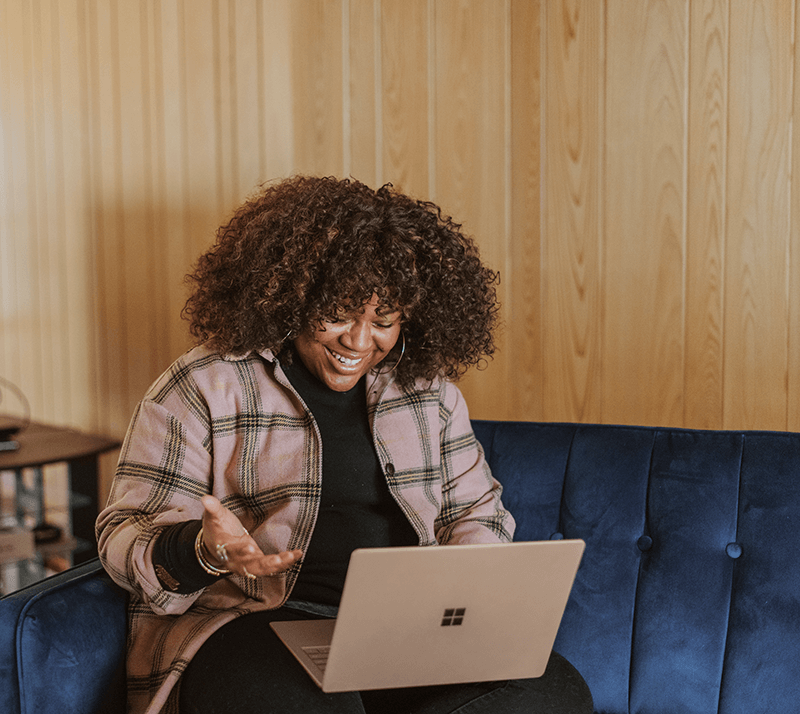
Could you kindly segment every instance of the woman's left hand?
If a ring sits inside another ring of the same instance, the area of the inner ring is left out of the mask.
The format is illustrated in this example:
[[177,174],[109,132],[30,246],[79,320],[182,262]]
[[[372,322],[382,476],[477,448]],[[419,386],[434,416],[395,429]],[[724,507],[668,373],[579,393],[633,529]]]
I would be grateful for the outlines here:
[[258,576],[279,574],[295,564],[302,556],[302,550],[287,551],[276,554],[266,554],[262,551],[234,513],[222,505],[218,499],[208,494],[201,499],[204,509],[202,520],[202,544],[205,555],[211,564],[251,578]]

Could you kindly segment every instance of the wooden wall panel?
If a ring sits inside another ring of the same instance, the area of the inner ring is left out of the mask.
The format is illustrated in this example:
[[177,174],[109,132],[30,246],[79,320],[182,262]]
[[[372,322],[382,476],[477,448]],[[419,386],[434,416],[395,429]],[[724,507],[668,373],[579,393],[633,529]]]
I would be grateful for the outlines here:
[[[788,370],[787,381],[787,421],[786,428],[793,431],[800,431],[800,191],[795,177],[791,182],[789,257],[787,263],[789,275]],[[795,46],[792,96],[793,100],[792,112],[793,122],[800,116],[800,55]],[[791,154],[792,156],[791,177],[800,176],[800,132],[795,128],[792,132]],[[795,28],[793,37],[797,38],[800,27],[800,14],[795,7],[794,12]]]
[[690,59],[688,132],[686,286],[685,415],[685,421],[700,427],[712,428],[722,423],[723,405],[723,359],[722,355],[726,202],[725,194],[728,93],[728,52],[729,42],[728,19],[729,9],[727,0],[704,0],[690,5]]
[[606,145],[603,181],[604,199],[604,260],[603,419],[614,422],[625,421],[634,413],[639,423],[683,424],[683,350],[682,327],[684,248],[684,178],[686,82],[686,5],[682,1],[629,3],[622,0],[608,0],[606,32]]
[[183,5],[178,3],[162,4],[155,0],[147,3],[145,22],[148,36],[147,87],[151,94],[149,127],[152,156],[149,164],[150,172],[145,190],[148,199],[142,209],[151,211],[147,232],[156,262],[148,267],[154,273],[155,313],[151,317],[151,335],[149,341],[153,373],[158,374],[172,358],[187,347],[187,339],[178,316],[186,296],[180,279],[194,258],[190,242],[186,240],[189,211],[186,206],[189,167],[188,160],[188,142],[185,118],[188,112],[184,87],[186,83],[186,47],[183,29]]
[[733,427],[757,423],[764,428],[786,428],[788,317],[787,275],[792,76],[792,7],[788,1],[776,2],[732,3],[730,19],[731,46],[730,71],[730,94],[737,99],[730,103],[727,182],[729,191],[727,229],[724,356],[725,364],[725,399],[723,424]]
[[4,206],[2,243],[4,264],[2,269],[4,310],[3,352],[7,365],[4,376],[24,385],[31,399],[41,404],[40,374],[42,365],[32,353],[39,329],[39,308],[35,285],[30,284],[35,275],[30,255],[30,241],[26,239],[31,233],[28,223],[28,185],[33,180],[28,163],[28,143],[26,115],[31,117],[32,111],[26,98],[29,73],[24,64],[24,26],[29,23],[21,5],[3,5],[3,27],[15,27],[15,33],[5,33],[2,70],[3,86],[0,99],[3,103],[3,143],[6,169],[2,174]]
[[382,132],[383,157],[381,181],[391,181],[398,189],[415,196],[426,198],[430,197],[429,174],[429,135],[431,120],[429,108],[429,28],[428,0],[383,0],[381,20],[381,86],[383,127]]
[[[0,174],[0,305],[2,305],[2,321],[5,328],[0,340],[0,362],[9,374],[13,371],[15,375],[19,374],[19,363],[20,359],[16,277],[19,266],[16,259],[15,228],[13,207],[14,193],[13,172],[13,149],[11,126],[13,117],[11,106],[11,78],[8,37],[3,36],[3,41],[0,45],[0,110],[2,118],[0,125],[0,160],[4,169]],[[10,8],[8,4],[0,2],[0,27],[9,27]]]
[[[509,217],[506,210],[506,197],[509,185],[506,122],[508,110],[504,79],[510,46],[505,13],[496,12],[496,5],[478,0],[463,0],[459,2],[437,4],[435,19],[436,105],[435,164],[436,182],[433,194],[446,211],[463,221],[465,230],[475,236],[487,265],[506,273]],[[505,395],[509,386],[506,345],[513,345],[513,334],[507,329],[499,334],[499,352],[485,370],[472,371],[464,381],[465,397],[479,406],[478,411],[491,418],[508,418],[508,402]],[[503,285],[500,292],[504,303],[508,296]]]
[[263,61],[263,85],[260,108],[261,118],[259,150],[263,157],[261,164],[264,169],[260,180],[289,176],[293,171],[293,159],[295,151],[293,124],[293,97],[291,77],[288,66],[292,42],[291,33],[287,31],[291,24],[291,7],[294,0],[265,0],[258,4],[259,12],[261,51],[259,61]]
[[543,35],[546,81],[543,102],[548,151],[544,163],[544,222],[543,292],[545,357],[542,367],[545,386],[544,411],[550,420],[597,422],[602,419],[601,384],[602,315],[601,311],[602,233],[600,205],[600,171],[603,143],[603,123],[600,103],[604,68],[601,47],[602,5],[569,2],[558,8],[546,5],[546,23]]
[[800,194],[790,181],[798,166],[800,140],[791,128],[798,111],[797,0],[739,3],[722,0],[284,0],[36,0],[8,0],[0,7],[0,374],[24,387],[37,418],[122,435],[136,402],[152,380],[190,343],[180,314],[187,292],[182,278],[228,214],[260,182],[298,172],[351,174],[375,186],[389,180],[413,194],[437,200],[475,236],[488,263],[501,272],[502,328],[496,359],[463,381],[472,414],[478,417],[800,429]]
[[349,137],[349,157],[346,153],[345,161],[350,163],[343,173],[357,178],[368,185],[375,186],[383,172],[380,165],[382,159],[380,115],[382,107],[381,98],[381,54],[382,50],[380,26],[380,0],[350,0],[348,63],[348,86],[345,90],[349,99],[348,124],[345,131]]
[[541,18],[543,3],[539,0],[512,0],[510,19],[511,30],[510,77],[510,186],[508,193],[510,204],[509,268],[504,278],[512,287],[503,307],[503,315],[510,333],[507,343],[507,363],[512,382],[506,394],[508,412],[514,419],[538,419],[543,415],[544,347],[542,336],[542,320],[541,205],[542,184],[540,167],[542,158],[542,89],[541,85],[542,25]]
[[341,0],[296,0],[291,6],[291,66],[287,68],[291,73],[291,84],[293,91],[293,111],[295,142],[294,170],[300,173],[341,175],[344,171],[343,98],[342,58],[344,50],[342,40],[343,12]]

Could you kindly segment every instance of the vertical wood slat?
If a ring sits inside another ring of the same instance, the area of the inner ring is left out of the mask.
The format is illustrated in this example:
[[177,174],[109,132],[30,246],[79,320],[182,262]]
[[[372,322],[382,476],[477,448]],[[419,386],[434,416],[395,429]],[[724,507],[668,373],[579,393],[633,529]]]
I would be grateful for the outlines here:
[[[7,379],[19,382],[21,356],[20,341],[20,310],[17,299],[18,291],[16,277],[19,269],[17,260],[15,211],[14,210],[15,188],[14,175],[16,166],[14,160],[15,135],[12,102],[11,40],[6,32],[0,38],[0,110],[2,117],[0,124],[0,160],[4,169],[0,174],[0,304],[2,308],[2,321],[5,328],[0,341],[0,372]],[[5,3],[0,3],[0,27],[8,27],[12,20],[11,8]]]
[[630,3],[619,0],[609,0],[607,29],[606,138],[607,145],[603,179],[605,191],[604,275],[603,420],[623,421],[633,412],[642,424],[682,425],[683,421],[683,241],[685,61],[685,4],[681,1]]
[[541,301],[542,266],[541,261],[541,206],[542,116],[541,59],[543,38],[541,17],[543,4],[540,0],[512,0],[510,11],[511,37],[511,67],[510,71],[511,115],[510,145],[511,179],[510,271],[506,279],[511,282],[511,299],[506,301],[504,312],[507,328],[511,332],[507,343],[510,347],[508,356],[509,374],[513,375],[513,387],[507,391],[508,412],[514,419],[541,419],[545,413],[543,406],[544,352],[542,329],[544,307]]
[[[112,287],[118,302],[113,320],[120,328],[115,359],[107,353],[109,378],[119,391],[120,403],[126,405],[141,384],[146,382],[156,365],[152,363],[149,343],[153,335],[153,319],[158,310],[153,298],[156,288],[152,266],[158,260],[152,236],[153,175],[152,168],[152,136],[148,120],[152,95],[149,86],[145,50],[148,31],[140,4],[116,2],[109,20],[109,42],[113,43],[114,64],[110,90],[113,103],[115,138],[108,168],[115,173],[114,192],[104,196],[105,208],[113,217],[112,229],[120,253],[107,254],[106,266],[116,263],[113,275],[118,283]],[[124,428],[131,415],[113,405],[115,423]],[[139,320],[130,318],[140,310]],[[126,198],[135,196],[135,203]]]
[[[157,0],[149,0],[140,4],[142,75],[143,93],[146,97],[143,116],[144,150],[144,205],[142,209],[145,221],[144,238],[147,244],[148,260],[143,269],[148,273],[149,295],[147,329],[144,339],[148,347],[145,359],[146,371],[141,374],[141,379],[159,372],[168,361],[170,353],[171,325],[166,307],[170,304],[170,262],[168,256],[169,247],[178,233],[170,229],[166,204],[168,193],[172,188],[168,172],[169,154],[175,147],[180,148],[180,141],[167,141],[167,123],[163,119],[167,114],[168,99],[165,88],[168,84],[171,71],[167,69],[167,52],[164,47],[165,35],[170,43],[175,35],[165,31],[168,15]],[[166,239],[171,235],[173,240]]]
[[[504,72],[507,47],[505,13],[493,12],[493,5],[476,0],[468,0],[460,3],[440,3],[436,5],[436,135],[435,140],[436,200],[446,211],[464,223],[465,230],[475,236],[485,262],[494,269],[504,268],[506,256],[505,197],[505,110]],[[465,396],[479,413],[497,418],[506,417],[508,413],[506,395],[509,384],[508,380],[506,344],[512,344],[511,335],[501,332],[498,340],[499,352],[485,370],[469,373],[463,384]]]
[[123,403],[128,395],[123,389],[123,380],[115,379],[110,370],[123,362],[115,356],[124,354],[127,347],[124,338],[125,326],[118,309],[120,287],[125,256],[119,241],[119,224],[115,220],[113,209],[114,197],[121,195],[116,167],[121,165],[115,141],[120,132],[118,112],[114,111],[114,89],[119,87],[113,80],[113,74],[118,65],[117,43],[110,39],[118,34],[116,26],[112,29],[111,8],[107,2],[86,7],[86,45],[90,104],[88,108],[91,151],[88,190],[91,197],[91,231],[96,272],[92,279],[97,288],[97,360],[94,365],[97,376],[98,394],[103,395],[98,406],[98,419],[107,429],[120,430],[120,414],[115,414],[113,405]]
[[800,35],[800,15],[796,2],[793,7],[795,47],[793,62],[792,115],[795,124],[792,134],[791,194],[790,215],[789,256],[788,264],[789,278],[789,316],[787,349],[789,357],[787,383],[787,418],[786,429],[793,431],[800,431],[800,189],[796,177],[800,176],[800,132],[797,128],[795,118],[800,116],[800,54],[797,50],[797,39]]
[[75,219],[74,236],[67,237],[69,252],[81,267],[70,273],[79,296],[72,324],[80,323],[80,328],[71,330],[70,341],[76,352],[72,374],[79,396],[78,403],[83,407],[82,414],[76,414],[71,422],[61,414],[55,420],[86,428],[106,430],[106,423],[101,420],[100,382],[97,368],[101,337],[99,333],[99,300],[96,278],[98,260],[95,227],[95,201],[92,195],[93,124],[91,95],[92,81],[92,67],[89,54],[89,17],[86,5],[78,5],[75,21],[75,55],[63,63],[62,73],[71,78],[70,83],[77,85],[72,104],[65,105],[63,114],[79,117],[74,126],[74,136],[79,138],[72,143],[72,161],[68,162],[71,174],[76,180],[71,183],[71,201],[75,207]]
[[542,367],[545,386],[543,410],[548,419],[567,421],[598,421],[602,418],[601,387],[601,323],[597,318],[600,313],[602,234],[600,222],[599,177],[603,126],[600,111],[603,63],[600,54],[601,5],[567,1],[559,8],[545,6],[546,86],[543,102],[547,152],[544,162],[544,229],[543,304],[545,308],[543,339],[547,349]]
[[34,16],[34,33],[32,45],[35,71],[39,79],[36,93],[37,111],[42,120],[37,140],[41,163],[48,169],[40,172],[37,166],[38,240],[41,271],[40,288],[42,299],[42,328],[54,350],[64,358],[49,363],[44,371],[46,378],[43,386],[51,401],[51,413],[69,413],[69,391],[55,386],[69,383],[69,364],[66,350],[67,342],[68,316],[64,309],[65,303],[66,279],[63,268],[65,258],[64,244],[60,237],[65,231],[63,194],[64,174],[61,98],[62,93],[59,64],[61,30],[56,11],[51,2],[41,1],[30,5]]
[[164,150],[159,152],[156,221],[154,240],[160,248],[162,295],[163,302],[158,310],[158,317],[168,334],[158,353],[159,371],[187,347],[187,339],[179,317],[185,294],[179,277],[187,272],[194,255],[190,240],[187,201],[190,168],[188,155],[190,147],[186,117],[190,110],[187,89],[187,75],[194,61],[188,55],[185,22],[186,9],[184,0],[161,4],[154,0],[154,26],[155,57],[159,80],[152,85],[158,97],[157,103],[163,106],[162,113],[154,125],[158,128],[158,141]]
[[304,0],[291,4],[291,77],[293,92],[293,114],[296,138],[294,168],[300,173],[341,175],[343,167],[342,54],[342,0]]
[[688,137],[686,296],[685,422],[701,427],[713,428],[721,424],[723,411],[723,363],[722,346],[726,217],[725,199],[728,62],[728,0],[704,0],[690,4],[690,59]]
[[42,370],[41,354],[36,352],[41,330],[37,272],[36,225],[31,219],[30,205],[35,205],[35,171],[31,168],[33,151],[31,133],[34,125],[31,95],[32,70],[30,66],[30,36],[33,31],[29,5],[10,4],[5,9],[5,20],[14,31],[5,33],[5,47],[4,128],[6,154],[9,170],[5,172],[4,180],[7,187],[9,212],[4,222],[11,234],[3,241],[9,248],[3,252],[14,260],[11,271],[4,270],[4,277],[13,288],[2,293],[9,302],[9,329],[3,330],[3,341],[12,345],[7,358],[9,368],[5,376],[20,385],[34,403],[41,404],[43,395],[41,374]]
[[404,0],[404,2],[383,2],[381,17],[381,68],[382,72],[381,93],[383,125],[382,138],[382,167],[384,175],[400,190],[425,199],[429,196],[428,170],[429,162],[428,117],[428,35],[431,29],[428,25],[427,0]]
[[731,4],[730,29],[731,41],[730,80],[732,102],[729,115],[727,230],[724,347],[725,371],[725,406],[723,423],[727,426],[757,424],[763,428],[786,428],[788,346],[787,263],[789,199],[789,157],[792,51],[791,4],[787,1]]
[[291,33],[286,30],[290,27],[292,0],[266,0],[259,4],[261,22],[259,40],[262,46],[263,66],[263,84],[262,95],[264,103],[259,109],[263,119],[260,132],[264,170],[262,176],[263,180],[287,176],[292,172],[295,143],[292,118],[293,94],[291,77],[288,71],[291,43]]
[[350,69],[350,84],[345,89],[349,94],[350,105],[349,124],[345,129],[350,134],[350,150],[349,161],[352,176],[371,186],[375,186],[378,181],[376,109],[380,95],[380,90],[376,52],[380,52],[380,24],[376,17],[380,0],[350,0],[349,31],[350,46],[347,50]]

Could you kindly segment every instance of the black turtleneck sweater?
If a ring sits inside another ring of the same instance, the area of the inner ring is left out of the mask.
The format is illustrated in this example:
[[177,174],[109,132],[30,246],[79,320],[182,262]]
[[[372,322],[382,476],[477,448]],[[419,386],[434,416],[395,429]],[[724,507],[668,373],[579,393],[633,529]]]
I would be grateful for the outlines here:
[[292,595],[294,599],[338,605],[351,552],[357,548],[408,545],[418,545],[419,538],[391,494],[374,448],[366,402],[366,376],[354,388],[345,392],[332,391],[306,369],[299,356],[295,355],[290,365],[283,365],[288,378],[314,416],[322,438],[322,491],[319,515]]

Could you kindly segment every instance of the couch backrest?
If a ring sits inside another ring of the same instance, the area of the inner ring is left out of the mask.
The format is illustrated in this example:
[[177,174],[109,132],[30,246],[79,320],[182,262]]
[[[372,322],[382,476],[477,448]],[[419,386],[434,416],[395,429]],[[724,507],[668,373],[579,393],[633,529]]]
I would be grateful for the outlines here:
[[[494,473],[505,484],[504,501],[519,522],[515,539],[582,538],[588,544],[555,646],[577,666],[592,689],[596,710],[602,713],[753,714],[759,712],[796,712],[800,695],[800,435],[786,433],[697,431],[628,427],[476,421],[474,426]],[[124,712],[125,593],[112,583],[96,560],[0,600],[0,711],[15,714],[50,712]]]
[[567,424],[475,422],[474,426],[495,475],[505,485],[504,500],[519,522],[515,539],[582,538],[588,544],[555,647],[573,662],[589,683],[597,712],[680,712],[684,714],[752,714],[756,712],[795,712],[800,702],[800,435],[787,433],[703,431]]
[[0,712],[7,714],[122,714],[125,710],[125,683],[124,666],[126,631],[126,594],[106,576],[97,558],[82,565],[0,599]]

